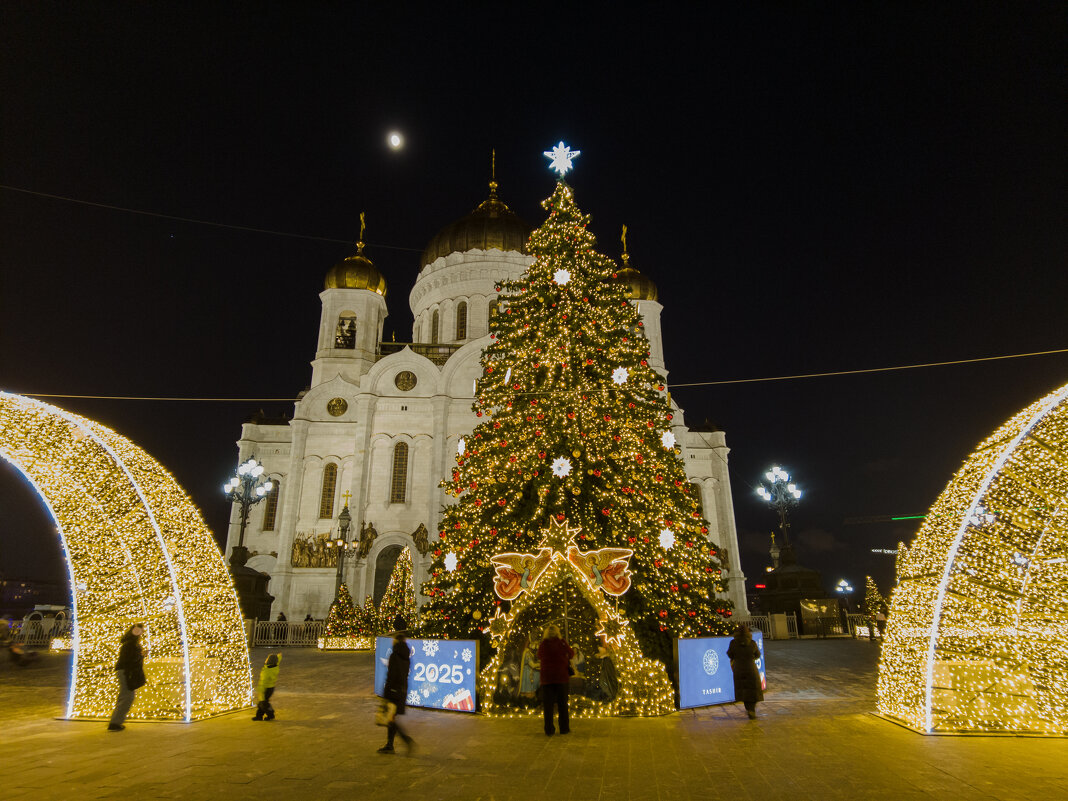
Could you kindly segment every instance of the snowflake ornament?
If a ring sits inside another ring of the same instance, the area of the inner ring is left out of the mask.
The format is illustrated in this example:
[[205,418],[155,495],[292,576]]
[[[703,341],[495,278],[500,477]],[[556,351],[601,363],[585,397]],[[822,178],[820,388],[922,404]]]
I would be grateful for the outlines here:
[[572,160],[579,155],[581,151],[571,151],[570,147],[565,145],[562,140],[552,150],[543,152],[543,155],[550,159],[550,169],[555,170],[561,178],[573,167]]
[[464,437],[460,437],[458,441],[457,447],[457,451],[459,456],[463,456],[466,449],[466,445]]
[[667,449],[670,449],[674,447],[676,443],[676,437],[671,431],[667,431],[662,434],[661,440],[663,447]]
[[564,457],[559,457],[552,462],[552,471],[555,476],[561,478],[565,477],[570,473],[572,466],[570,460]]
[[504,383],[507,384],[509,383],[511,375],[511,369],[510,367],[506,369],[506,374],[504,379]]
[[456,556],[454,553],[450,553],[445,556],[444,562],[447,572],[454,572],[457,568],[458,561]]
[[563,268],[556,271],[553,275],[553,279],[557,284],[562,285],[567,284],[571,277],[571,275],[569,271]]
[[661,530],[659,537],[660,545],[667,550],[670,550],[673,546],[675,542],[675,537],[671,531],[665,528]]
[[629,371],[625,367],[620,367],[612,372],[612,379],[614,383],[621,385],[627,381],[629,376]]

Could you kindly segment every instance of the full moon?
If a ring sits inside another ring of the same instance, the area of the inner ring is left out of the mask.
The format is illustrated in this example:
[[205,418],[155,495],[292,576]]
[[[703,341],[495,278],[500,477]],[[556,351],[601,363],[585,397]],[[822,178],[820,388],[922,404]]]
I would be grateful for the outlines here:
[[403,145],[404,141],[402,135],[398,132],[394,131],[389,134],[388,139],[389,146],[393,149],[396,150],[400,149]]

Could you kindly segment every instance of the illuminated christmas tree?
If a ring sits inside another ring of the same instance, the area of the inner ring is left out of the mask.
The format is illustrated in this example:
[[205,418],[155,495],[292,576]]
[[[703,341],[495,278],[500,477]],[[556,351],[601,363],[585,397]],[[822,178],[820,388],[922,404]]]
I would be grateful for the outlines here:
[[357,611],[357,616],[355,630],[360,636],[373,637],[375,632],[376,611],[372,595],[368,594],[366,597],[364,606]]
[[345,583],[341,583],[337,596],[331,605],[326,623],[325,636],[329,638],[338,637],[349,637],[356,633],[357,611],[350,593]]
[[[417,621],[411,550],[406,546],[397,559],[384,595],[378,608],[376,625],[377,633],[382,634],[403,628],[414,627]],[[397,621],[398,616],[402,619]]]
[[863,605],[863,614],[870,628],[869,629],[873,638],[876,634],[876,617],[880,610],[886,605],[886,601],[881,594],[875,582],[871,576],[867,576],[866,580],[865,593]]
[[[459,501],[445,509],[429,581],[424,584],[423,630],[436,636],[467,637],[480,634],[493,617],[499,630],[509,594],[533,588],[536,570],[565,582],[589,581],[610,595],[619,620],[632,627],[645,656],[670,662],[673,638],[724,633],[729,602],[722,597],[721,565],[671,433],[672,414],[663,379],[647,364],[650,352],[639,311],[630,303],[614,262],[595,251],[595,239],[587,229],[589,218],[575,205],[572,189],[561,180],[544,204],[549,218],[530,237],[528,248],[535,261],[519,280],[502,284],[473,407],[480,422],[471,435],[460,440],[451,479],[443,485]],[[592,626],[617,625],[594,607],[586,615]],[[596,604],[578,599],[582,592],[558,592],[562,603]],[[568,608],[539,612],[541,620],[568,618]],[[628,578],[626,591],[616,593],[623,572]],[[532,633],[538,621],[527,620]]]

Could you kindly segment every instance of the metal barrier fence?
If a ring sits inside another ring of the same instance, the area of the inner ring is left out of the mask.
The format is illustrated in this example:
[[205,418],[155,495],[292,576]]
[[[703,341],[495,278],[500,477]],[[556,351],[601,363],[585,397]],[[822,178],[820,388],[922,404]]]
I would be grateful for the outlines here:
[[744,624],[748,625],[751,631],[756,630],[761,631],[764,637],[770,639],[772,635],[771,628],[770,617],[766,615],[752,615],[754,616],[744,617],[732,618],[733,622],[737,624]]
[[789,639],[799,639],[798,622],[796,613],[792,613],[786,617],[788,634]]
[[53,638],[69,638],[71,634],[71,623],[68,619],[57,622],[50,619],[43,620],[17,621],[11,622],[11,635],[14,642],[31,647],[48,647]]
[[253,647],[312,647],[316,646],[325,629],[325,623],[321,621],[301,621],[297,622],[281,621],[259,621],[254,626],[249,644]]

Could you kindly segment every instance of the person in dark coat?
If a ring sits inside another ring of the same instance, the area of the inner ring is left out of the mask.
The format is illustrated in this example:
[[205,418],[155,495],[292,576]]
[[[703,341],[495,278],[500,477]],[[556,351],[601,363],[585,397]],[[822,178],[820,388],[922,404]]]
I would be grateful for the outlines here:
[[119,687],[119,691],[115,707],[107,728],[108,731],[120,731],[125,728],[124,722],[135,699],[136,690],[143,686],[146,682],[143,664],[144,660],[140,640],[143,630],[142,623],[132,625],[122,639],[118,659],[115,665],[115,670]]
[[387,674],[382,698],[396,706],[395,716],[387,725],[387,744],[378,750],[381,753],[393,753],[395,736],[399,734],[407,747],[410,756],[414,749],[414,740],[399,726],[397,718],[405,713],[408,690],[408,681],[411,652],[406,640],[405,632],[399,631],[394,634],[394,640],[387,666]]
[[559,629],[554,623],[546,627],[543,640],[538,649],[538,656],[544,716],[544,725],[546,736],[554,735],[553,706],[557,706],[560,734],[569,734],[568,694],[569,686],[569,675],[568,668],[574,652],[567,642],[561,638]]
[[749,719],[756,719],[756,703],[763,700],[762,682],[757,665],[761,655],[759,648],[753,640],[748,625],[740,624],[735,631],[735,635],[728,648],[727,653],[732,669],[736,700],[743,701]]

